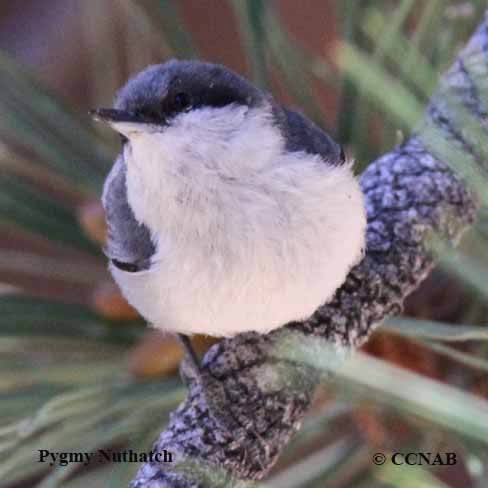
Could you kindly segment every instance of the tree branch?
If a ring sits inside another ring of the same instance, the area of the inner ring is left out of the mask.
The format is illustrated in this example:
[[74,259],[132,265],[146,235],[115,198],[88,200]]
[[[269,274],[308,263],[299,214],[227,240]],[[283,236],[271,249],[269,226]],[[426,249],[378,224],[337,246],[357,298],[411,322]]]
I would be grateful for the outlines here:
[[[148,463],[142,466],[131,486],[135,488],[245,486],[245,480],[256,480],[266,475],[291,437],[298,429],[320,379],[318,372],[302,364],[294,363],[292,368],[274,354],[275,348],[290,330],[309,336],[317,336],[339,347],[354,348],[360,346],[374,329],[387,315],[399,313],[405,297],[421,283],[434,265],[426,243],[429,234],[434,232],[454,243],[474,220],[477,207],[473,194],[449,167],[460,163],[456,155],[464,156],[480,171],[486,163],[473,143],[457,125],[455,105],[469,111],[478,130],[486,131],[486,113],[479,87],[488,84],[488,15],[451,69],[444,77],[426,112],[424,120],[411,139],[371,164],[360,178],[366,198],[368,215],[367,250],[364,260],[350,272],[346,282],[338,291],[333,301],[323,306],[307,321],[288,325],[265,336],[249,333],[223,340],[210,349],[204,359],[204,368],[215,378],[218,389],[216,394],[237,426],[232,432],[218,424],[210,414],[199,386],[194,382],[190,384],[188,397],[172,415],[168,426],[154,446],[155,451],[171,451],[176,459],[172,464]],[[429,148],[429,139],[424,135],[431,129],[437,130],[445,147],[453,148],[442,161]]]

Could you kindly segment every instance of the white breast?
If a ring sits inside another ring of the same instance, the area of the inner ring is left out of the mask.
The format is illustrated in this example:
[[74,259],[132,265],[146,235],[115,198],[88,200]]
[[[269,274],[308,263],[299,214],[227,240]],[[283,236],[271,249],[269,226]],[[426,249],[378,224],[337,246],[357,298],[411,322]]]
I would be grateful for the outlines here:
[[111,270],[128,300],[154,326],[167,330],[225,336],[251,330],[266,332],[292,321],[306,318],[331,297],[344,280],[348,271],[362,257],[366,220],[362,193],[349,165],[334,168],[317,157],[300,152],[284,153],[282,137],[271,123],[269,115],[237,107],[230,113],[205,113],[189,114],[164,132],[135,136],[125,157],[128,165],[128,197],[137,219],[149,226],[157,243],[157,252],[150,270],[130,274],[115,268]]

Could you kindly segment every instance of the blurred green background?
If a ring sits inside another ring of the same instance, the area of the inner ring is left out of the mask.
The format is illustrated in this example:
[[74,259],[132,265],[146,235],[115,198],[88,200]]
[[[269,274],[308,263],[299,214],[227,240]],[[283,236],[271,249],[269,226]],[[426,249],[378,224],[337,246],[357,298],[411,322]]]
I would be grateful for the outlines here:
[[[397,0],[247,0],[19,0],[0,3],[0,487],[126,487],[138,464],[104,464],[82,469],[75,465],[50,469],[38,462],[38,449],[92,451],[100,447],[148,451],[185,392],[176,372],[180,354],[172,338],[148,329],[123,299],[108,275],[102,249],[105,232],[99,197],[104,178],[119,147],[112,133],[92,124],[87,109],[111,103],[115,93],[131,73],[171,57],[203,59],[226,64],[272,92],[279,100],[306,113],[340,142],[355,159],[358,173],[372,160],[409,136],[438,80],[482,18],[485,1]],[[488,304],[488,212],[484,205],[477,224],[466,237],[460,250],[437,246],[441,265],[409,299],[403,316],[388,320],[351,363],[322,387],[300,433],[294,438],[263,487],[416,487],[488,487]],[[374,466],[371,459],[374,452],[457,452],[456,466]],[[487,205],[486,174],[473,183],[483,190],[482,202]],[[203,352],[212,341],[197,336],[196,347]],[[479,150],[486,156],[488,151],[484,141]]]

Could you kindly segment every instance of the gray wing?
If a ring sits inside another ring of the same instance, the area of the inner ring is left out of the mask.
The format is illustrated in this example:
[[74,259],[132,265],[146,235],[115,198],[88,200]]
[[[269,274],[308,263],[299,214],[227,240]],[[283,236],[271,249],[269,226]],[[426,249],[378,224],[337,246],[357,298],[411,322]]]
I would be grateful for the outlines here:
[[334,165],[341,165],[345,163],[345,157],[341,146],[337,143],[316,125],[306,117],[292,110],[283,107],[278,120],[287,138],[287,144],[286,148],[290,151],[304,151],[313,154],[318,154],[328,163]]
[[151,258],[155,252],[155,246],[151,239],[150,232],[146,226],[138,223],[127,201],[126,178],[126,166],[122,157],[119,157],[112,168],[105,181],[102,200],[105,211],[108,230],[108,237],[105,252],[114,264],[125,271],[134,272],[149,268]]

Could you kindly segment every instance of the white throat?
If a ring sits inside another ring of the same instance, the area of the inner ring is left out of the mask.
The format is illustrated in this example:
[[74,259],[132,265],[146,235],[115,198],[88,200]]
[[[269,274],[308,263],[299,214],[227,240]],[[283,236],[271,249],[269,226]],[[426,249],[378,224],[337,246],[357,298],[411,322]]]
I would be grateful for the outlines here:
[[219,213],[229,193],[235,192],[236,182],[251,182],[255,175],[276,161],[284,146],[284,142],[278,129],[273,126],[271,111],[265,108],[253,109],[238,104],[220,108],[204,108],[181,114],[167,127],[160,132],[149,131],[132,134],[125,154],[128,170],[128,198],[137,219],[147,225],[154,234],[175,224],[180,226],[191,213],[201,218],[199,225],[206,226],[205,212]]

